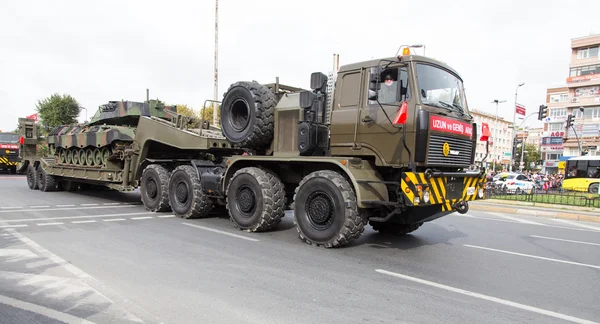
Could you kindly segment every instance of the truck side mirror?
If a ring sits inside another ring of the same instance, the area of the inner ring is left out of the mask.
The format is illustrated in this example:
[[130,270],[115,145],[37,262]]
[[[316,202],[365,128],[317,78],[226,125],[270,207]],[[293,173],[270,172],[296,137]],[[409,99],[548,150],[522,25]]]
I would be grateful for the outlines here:
[[312,92],[308,91],[301,91],[299,97],[299,104],[301,108],[306,109],[310,109],[315,101],[316,99],[316,94]]
[[379,78],[380,74],[380,67],[378,66],[376,67],[372,67],[370,70],[369,78],[369,82],[368,99],[371,100],[376,100],[377,98],[377,92],[380,88],[380,82]]

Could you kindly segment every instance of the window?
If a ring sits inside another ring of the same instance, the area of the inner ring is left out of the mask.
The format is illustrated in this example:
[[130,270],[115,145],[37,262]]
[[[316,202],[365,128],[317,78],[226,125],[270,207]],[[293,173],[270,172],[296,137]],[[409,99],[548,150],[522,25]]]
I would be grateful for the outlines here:
[[564,123],[550,123],[548,129],[550,131],[559,131],[564,130]]
[[562,153],[547,153],[546,158],[548,160],[556,160],[560,159],[563,155]]
[[584,108],[584,109],[583,113],[580,109],[574,109],[576,119],[583,118],[583,119],[592,118],[599,118],[600,116],[600,107],[596,107],[594,108]]
[[562,117],[567,115],[567,109],[565,108],[560,108],[556,109],[550,109],[549,112],[549,117]]
[[577,58],[580,59],[584,59],[589,58],[598,57],[599,51],[599,47],[598,46],[594,47],[582,48],[577,51]]
[[566,178],[600,178],[600,161],[596,160],[572,160],[567,162],[567,167],[568,173]]
[[0,133],[0,143],[18,143],[20,138],[19,134],[9,133]]
[[564,93],[566,94],[551,94],[550,97],[550,101],[548,102],[564,102],[568,101],[568,94]]
[[573,77],[591,74],[600,74],[600,64],[595,64],[597,65],[592,65],[581,67],[575,67],[570,69],[570,76]]
[[358,71],[357,73],[345,74],[342,79],[341,86],[342,84],[341,91],[342,89],[340,105],[342,107],[350,107],[358,105],[359,97],[360,78],[360,74]]
[[[378,86],[377,97],[380,104],[391,104],[410,100],[410,91],[407,67],[401,67],[399,68],[390,68],[382,71],[379,77],[380,82]],[[369,100],[370,105],[377,104],[377,101],[373,100]],[[375,73],[375,69],[373,68],[371,73]]]

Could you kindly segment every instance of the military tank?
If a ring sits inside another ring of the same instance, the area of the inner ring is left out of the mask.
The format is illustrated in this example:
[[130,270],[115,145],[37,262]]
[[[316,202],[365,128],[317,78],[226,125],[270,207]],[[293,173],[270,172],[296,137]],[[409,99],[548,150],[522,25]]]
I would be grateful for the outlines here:
[[168,106],[158,100],[148,100],[144,102],[122,101],[111,101],[101,106],[88,123],[72,125],[63,125],[55,127],[48,135],[47,140],[50,151],[55,157],[57,164],[67,166],[75,166],[87,168],[101,169],[106,167],[108,163],[122,164],[124,160],[124,149],[132,145],[139,119],[142,116],[155,117],[163,119],[172,119],[176,114],[176,106]]

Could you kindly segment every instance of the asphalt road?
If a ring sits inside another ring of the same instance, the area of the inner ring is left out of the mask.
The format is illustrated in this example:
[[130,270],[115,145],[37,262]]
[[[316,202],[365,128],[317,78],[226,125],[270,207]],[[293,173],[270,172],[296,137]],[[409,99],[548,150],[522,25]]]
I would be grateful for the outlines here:
[[149,213],[141,206],[138,193],[94,192],[42,192],[29,190],[23,176],[0,175],[0,323],[52,323],[88,321],[94,323],[507,323],[592,323],[600,320],[600,224],[480,212],[448,216],[427,224],[411,235],[403,237],[380,235],[367,227],[363,236],[349,246],[338,249],[315,248],[299,241],[290,213],[276,231],[260,234],[237,231],[225,216],[199,220],[181,220],[167,213]]

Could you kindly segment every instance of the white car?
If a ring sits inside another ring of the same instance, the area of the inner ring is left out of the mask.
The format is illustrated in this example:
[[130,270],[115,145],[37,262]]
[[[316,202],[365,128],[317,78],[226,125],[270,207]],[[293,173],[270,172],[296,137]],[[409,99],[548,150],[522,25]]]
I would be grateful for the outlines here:
[[531,194],[535,186],[534,182],[529,180],[525,175],[517,173],[503,173],[498,176],[498,178],[494,177],[494,182],[497,187],[504,191],[504,190],[509,193],[524,193]]

